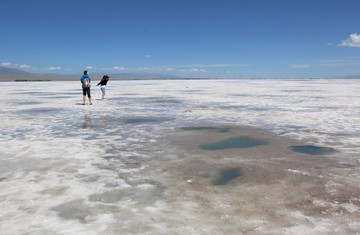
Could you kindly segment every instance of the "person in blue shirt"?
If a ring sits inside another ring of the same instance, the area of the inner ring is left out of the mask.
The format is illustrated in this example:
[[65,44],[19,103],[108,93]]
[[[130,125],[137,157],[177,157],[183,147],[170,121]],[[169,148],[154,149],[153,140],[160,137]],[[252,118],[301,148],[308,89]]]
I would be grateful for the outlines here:
[[83,105],[85,105],[86,95],[87,95],[89,100],[89,104],[92,105],[91,98],[90,90],[91,84],[90,86],[91,80],[91,79],[89,75],[88,76],[88,71],[85,70],[80,80],[82,84],[83,96]]

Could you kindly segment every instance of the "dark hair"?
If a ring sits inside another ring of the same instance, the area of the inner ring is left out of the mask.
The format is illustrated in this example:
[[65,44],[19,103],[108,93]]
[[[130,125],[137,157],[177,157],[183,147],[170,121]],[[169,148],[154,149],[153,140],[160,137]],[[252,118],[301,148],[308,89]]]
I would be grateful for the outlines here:
[[86,70],[84,70],[84,74],[87,74],[89,72]]
[[104,79],[109,79],[109,76],[108,75],[104,75],[103,78]]

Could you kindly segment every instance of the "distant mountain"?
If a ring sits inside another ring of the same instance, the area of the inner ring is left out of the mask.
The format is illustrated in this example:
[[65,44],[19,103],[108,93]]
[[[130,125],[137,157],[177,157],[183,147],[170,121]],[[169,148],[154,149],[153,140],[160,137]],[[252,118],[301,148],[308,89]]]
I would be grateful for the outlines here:
[[[0,66],[0,82],[3,81],[78,81],[82,75],[82,71],[76,74],[68,74],[64,75],[60,74],[39,74],[27,72],[19,69]],[[152,73],[113,73],[109,72],[111,73],[106,73],[110,76],[111,80],[154,80],[187,79],[222,79],[220,78],[193,78],[181,77],[170,74]],[[90,72],[90,75],[93,81],[99,81],[105,73],[97,72]],[[360,74],[358,75],[355,74],[341,77],[325,78],[328,79],[360,79]]]
[[345,78],[354,79],[360,79],[360,75],[353,75],[349,76],[345,77]]
[[[4,67],[0,66],[0,81],[60,81],[71,81],[71,80],[75,81],[79,80],[82,74],[81,72],[78,74],[69,74],[65,75],[57,74],[37,74],[24,71],[19,69],[13,68]],[[124,73],[108,73],[111,79],[116,80],[141,80],[164,79],[173,79],[180,78],[175,76],[166,74],[149,74],[151,73],[146,74]],[[96,72],[92,72],[94,73],[90,73],[92,80],[96,81],[101,79],[104,73]]]
[[60,80],[71,80],[75,78],[75,76],[71,75],[67,75],[47,74],[36,74],[24,71],[19,69],[0,66],[0,81],[39,81]]
[[[111,79],[120,80],[128,79],[131,80],[141,80],[160,79],[176,79],[180,78],[180,77],[169,74],[153,73],[108,73]],[[92,73],[91,76],[94,76],[91,78],[100,78],[105,74],[96,73]]]
[[0,66],[0,76],[27,76],[32,75],[31,73],[21,70],[13,68],[4,67]]

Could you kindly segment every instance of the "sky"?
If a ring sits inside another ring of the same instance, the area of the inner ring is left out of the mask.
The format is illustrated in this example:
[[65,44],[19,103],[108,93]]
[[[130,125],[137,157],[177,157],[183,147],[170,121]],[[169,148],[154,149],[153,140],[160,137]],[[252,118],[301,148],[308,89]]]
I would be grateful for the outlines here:
[[0,66],[16,68],[35,73],[81,74],[86,68],[90,73],[159,74],[183,77],[236,78],[323,78],[344,77],[360,75],[360,0],[161,0],[0,0]]

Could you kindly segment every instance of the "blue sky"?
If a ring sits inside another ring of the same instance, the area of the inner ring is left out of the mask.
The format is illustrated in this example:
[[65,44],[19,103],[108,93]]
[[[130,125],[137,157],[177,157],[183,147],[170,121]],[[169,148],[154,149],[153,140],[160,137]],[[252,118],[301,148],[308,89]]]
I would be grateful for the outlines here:
[[107,73],[132,73],[167,74],[186,77],[211,77],[242,78],[255,77],[276,78],[331,77],[360,75],[360,0],[191,0],[4,0],[0,0],[0,6],[0,66],[19,68],[34,73],[52,73],[81,74],[84,69],[94,72]]

